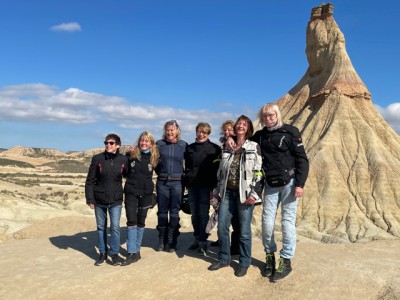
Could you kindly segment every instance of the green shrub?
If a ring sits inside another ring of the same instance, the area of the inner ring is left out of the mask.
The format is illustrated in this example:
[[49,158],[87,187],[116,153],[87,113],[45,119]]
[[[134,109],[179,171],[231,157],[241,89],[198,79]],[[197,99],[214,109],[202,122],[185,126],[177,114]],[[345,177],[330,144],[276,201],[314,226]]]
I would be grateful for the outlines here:
[[23,168],[35,168],[35,166],[26,162],[19,161],[10,159],[0,158],[0,166],[13,166]]

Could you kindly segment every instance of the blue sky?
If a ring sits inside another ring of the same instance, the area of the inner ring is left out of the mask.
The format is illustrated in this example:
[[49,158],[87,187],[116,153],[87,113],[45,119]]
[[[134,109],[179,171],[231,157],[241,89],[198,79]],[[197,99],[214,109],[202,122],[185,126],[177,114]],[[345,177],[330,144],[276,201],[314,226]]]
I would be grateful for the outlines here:
[[[213,126],[212,140],[218,141],[218,128],[222,121],[245,114],[254,119],[258,108],[264,103],[277,100],[293,87],[304,74],[308,66],[305,54],[305,34],[312,7],[320,5],[322,1],[208,0],[45,0],[0,0],[0,35],[1,39],[0,72],[0,116],[1,148],[10,148],[18,145],[63,150],[85,150],[102,146],[104,136],[111,132],[119,133],[125,145],[135,143],[139,133],[145,130],[151,131],[157,139],[161,137],[163,123],[175,118],[182,127],[184,139],[190,143],[194,141],[194,128],[198,122],[208,122]],[[388,123],[400,133],[400,98],[398,93],[400,61],[400,22],[398,16],[400,5],[397,1],[341,1],[333,1],[334,17],[346,39],[346,48],[354,67],[372,94],[372,100]]]

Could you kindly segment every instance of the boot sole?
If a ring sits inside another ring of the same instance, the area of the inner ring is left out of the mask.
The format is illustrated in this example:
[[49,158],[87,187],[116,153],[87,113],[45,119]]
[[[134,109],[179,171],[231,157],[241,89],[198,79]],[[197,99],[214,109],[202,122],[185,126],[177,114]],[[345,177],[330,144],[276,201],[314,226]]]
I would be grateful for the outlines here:
[[293,272],[291,271],[289,274],[284,277],[279,278],[275,278],[275,275],[276,273],[271,276],[273,282],[275,283],[284,281],[288,278],[291,277],[291,276]]

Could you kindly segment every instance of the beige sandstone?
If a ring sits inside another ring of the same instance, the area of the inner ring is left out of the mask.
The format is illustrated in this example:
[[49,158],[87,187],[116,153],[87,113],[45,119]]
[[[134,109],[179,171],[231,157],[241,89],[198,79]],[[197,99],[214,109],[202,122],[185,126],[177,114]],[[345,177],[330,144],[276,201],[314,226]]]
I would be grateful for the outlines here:
[[384,120],[373,106],[370,93],[356,72],[345,49],[345,38],[332,16],[333,7],[330,3],[314,9],[307,27],[306,38],[306,51],[309,67],[299,82],[285,95],[276,102],[281,109],[285,121],[300,128],[310,163],[310,172],[304,195],[300,201],[298,213],[298,229],[302,235],[325,242],[355,242],[380,239],[398,239],[400,235],[400,148],[400,138]]

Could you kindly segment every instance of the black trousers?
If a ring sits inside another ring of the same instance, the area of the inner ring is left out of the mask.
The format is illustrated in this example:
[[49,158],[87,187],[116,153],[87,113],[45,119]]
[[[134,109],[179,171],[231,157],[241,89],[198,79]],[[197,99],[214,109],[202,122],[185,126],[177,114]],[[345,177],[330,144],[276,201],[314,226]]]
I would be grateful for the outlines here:
[[152,195],[138,196],[131,194],[125,194],[125,206],[127,221],[127,226],[132,226],[145,227],[145,222],[147,215],[149,207],[148,203],[151,199]]

